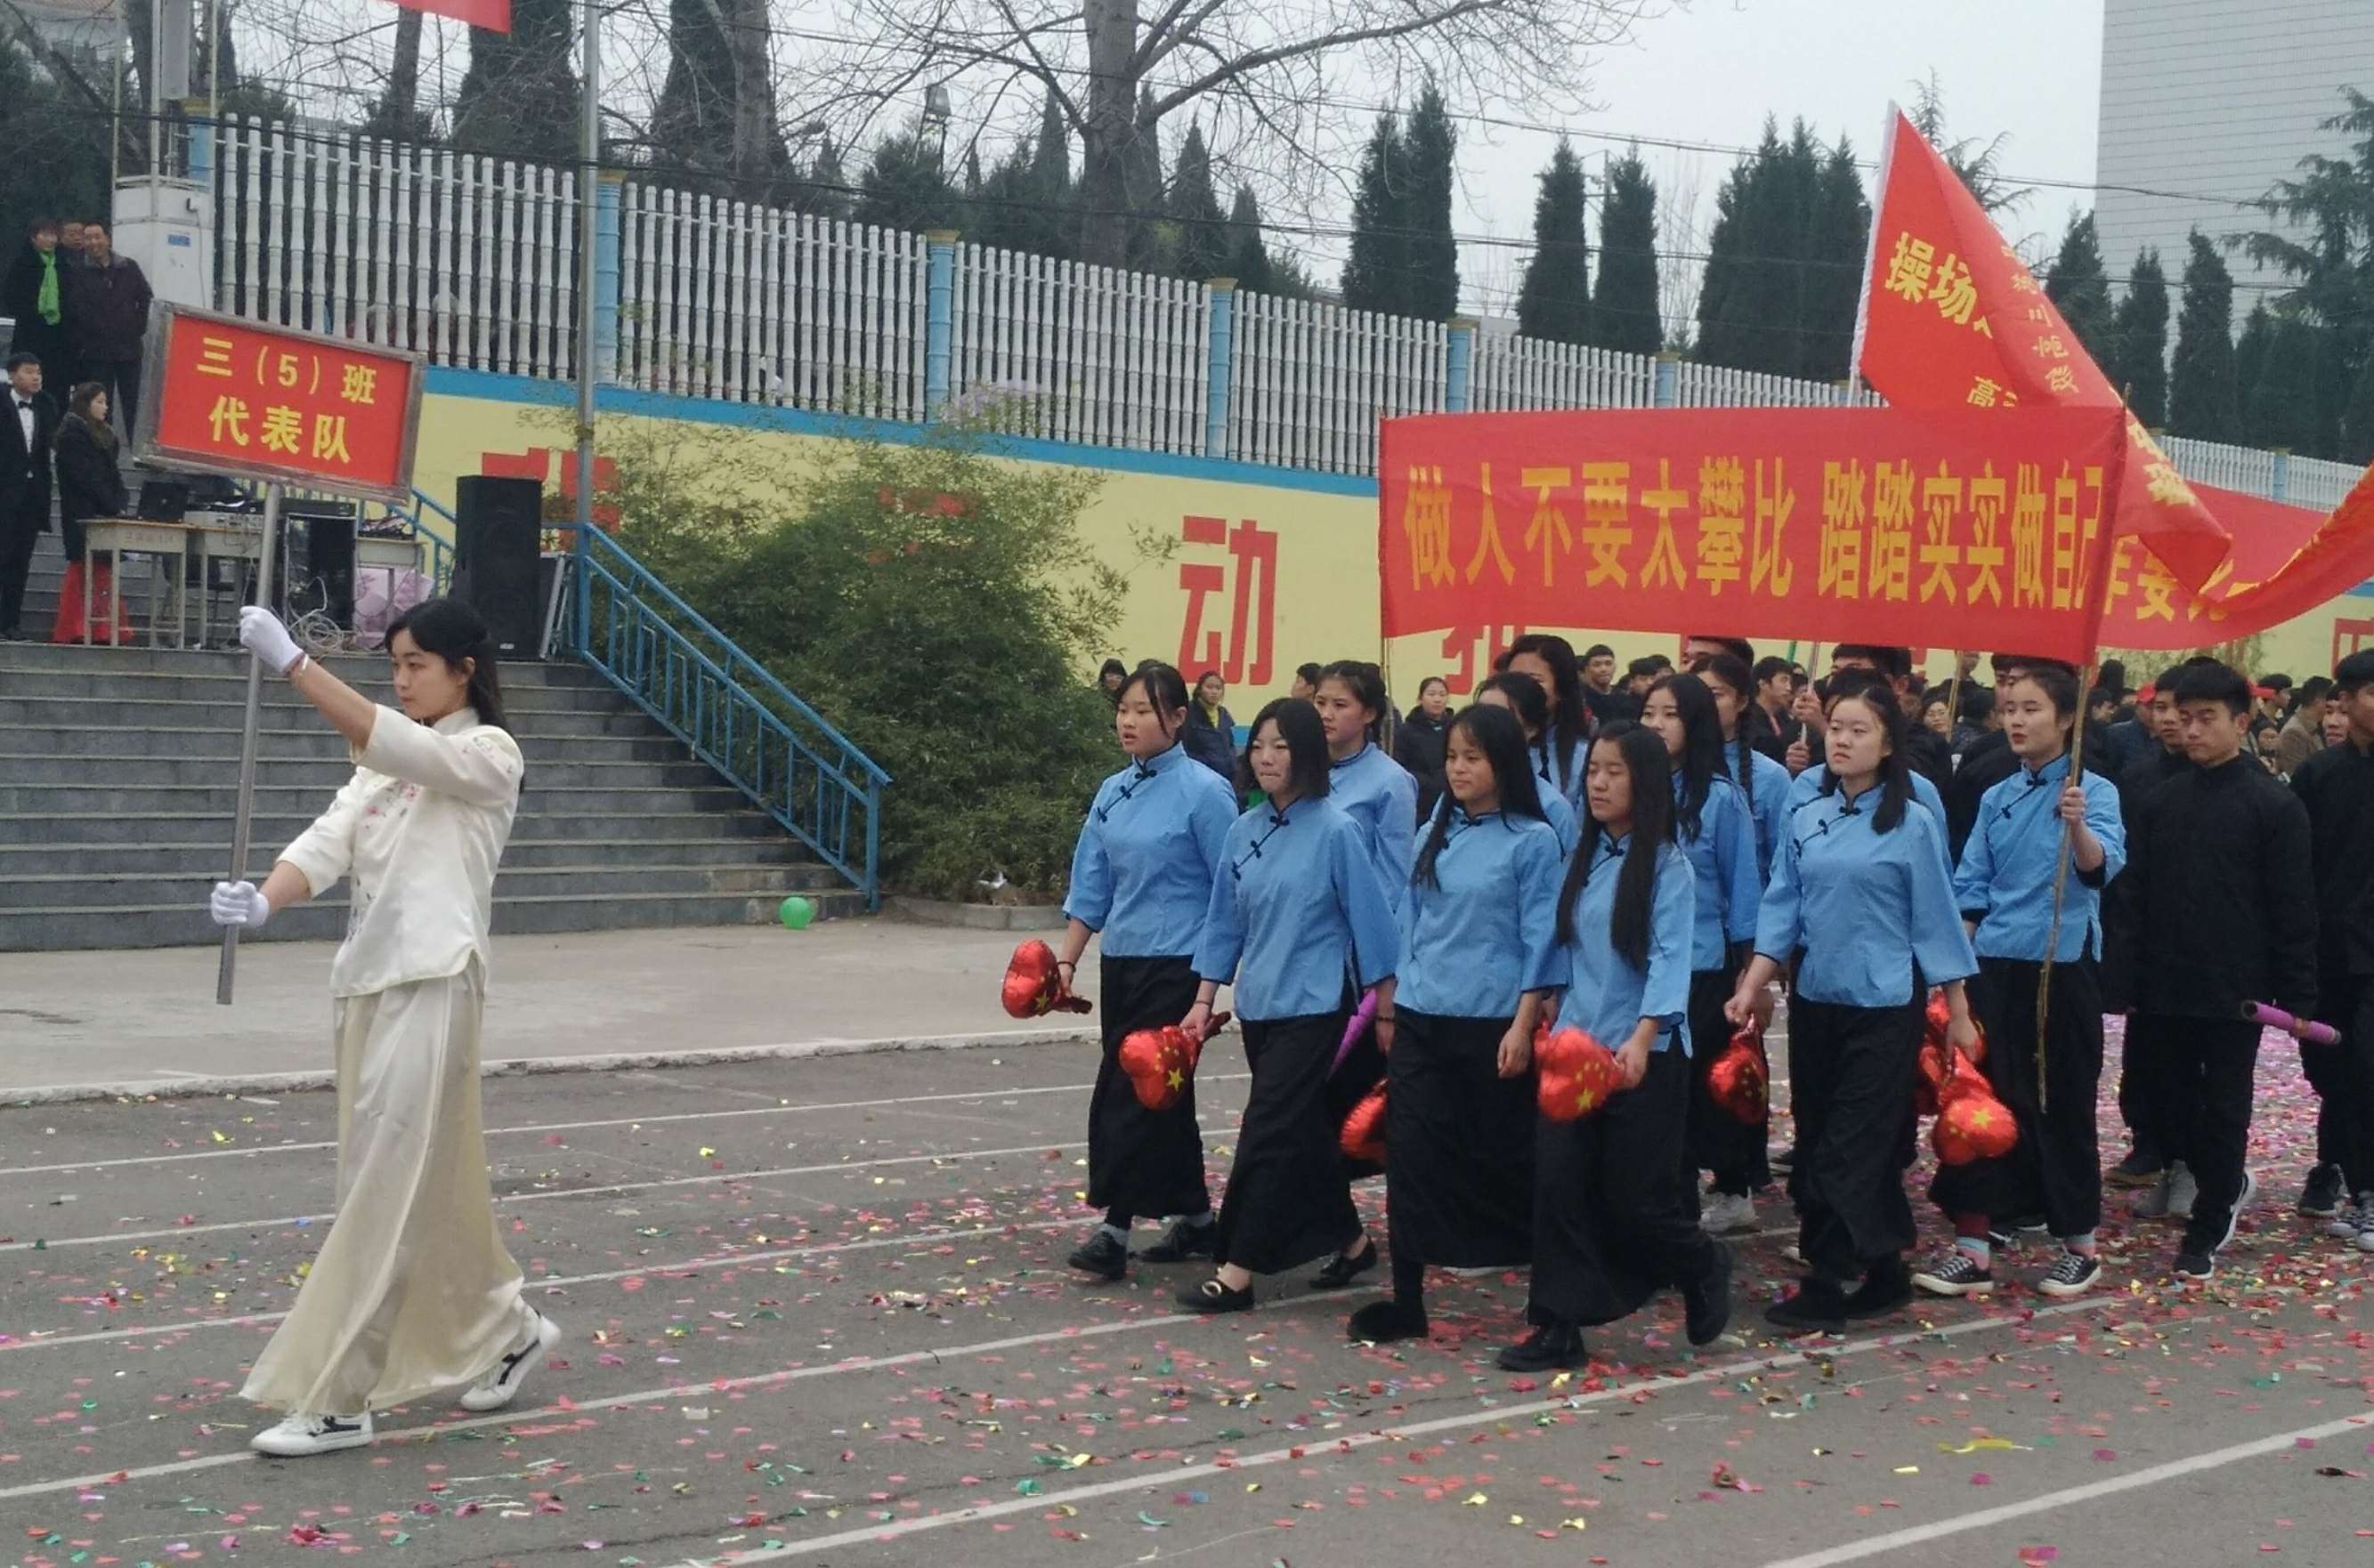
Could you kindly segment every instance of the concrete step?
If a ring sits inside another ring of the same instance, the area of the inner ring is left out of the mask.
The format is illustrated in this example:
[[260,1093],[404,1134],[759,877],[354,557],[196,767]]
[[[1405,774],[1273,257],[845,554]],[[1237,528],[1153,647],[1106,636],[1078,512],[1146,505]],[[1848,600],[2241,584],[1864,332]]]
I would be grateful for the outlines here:
[[[80,725],[41,726],[0,723],[0,745],[15,753],[66,758],[113,759],[197,755],[236,744],[237,729]],[[517,737],[530,766],[600,761],[681,764],[686,756],[685,745],[653,727],[651,734],[537,734]],[[322,724],[303,729],[262,729],[258,735],[265,766],[304,761],[347,762],[350,752],[345,739]]]
[[[809,864],[800,845],[787,837],[722,837],[662,838],[573,837],[535,840],[512,839],[502,859],[505,872],[566,866],[595,866],[617,869],[707,866],[785,867]],[[218,836],[171,842],[0,844],[0,884],[67,868],[72,874],[95,877],[143,874],[162,878],[215,880],[225,874],[230,825],[225,821]],[[283,837],[256,837],[252,873],[259,879],[300,825]]]
[[[0,698],[43,699],[244,705],[246,677],[243,658],[231,655],[204,655],[214,668],[163,672],[105,669],[111,659],[137,657],[136,650],[95,649],[87,650],[90,663],[84,669],[10,669],[0,663]],[[503,666],[499,674],[506,712],[583,711],[624,705],[627,699],[606,682],[597,685],[511,680],[514,671],[546,670],[547,666]],[[385,664],[374,664],[357,670],[338,669],[339,677],[374,700],[392,705],[394,700]],[[266,708],[310,714],[313,710],[283,682],[267,678],[262,694]]]
[[[591,897],[628,894],[683,895],[785,894],[829,889],[840,880],[820,865],[708,865],[623,867],[591,863],[515,867],[506,862],[497,873],[495,897]],[[36,873],[0,884],[0,911],[34,908],[116,908],[135,907],[197,906],[222,872],[218,869],[175,877],[147,871],[105,875],[60,871]]]
[[[244,720],[243,698],[203,702],[143,700],[138,698],[0,696],[0,744],[15,729],[51,729],[77,726],[118,728],[146,731],[196,730],[237,739]],[[588,700],[563,707],[507,704],[506,718],[523,745],[544,736],[664,736],[666,731],[641,711],[627,707],[623,698],[612,693],[608,703]],[[267,699],[259,711],[262,728],[283,730],[314,729],[325,735],[335,734],[309,706]],[[539,701],[580,695],[553,692],[530,695]],[[586,692],[584,698],[599,698],[605,694]]]
[[[228,651],[69,645],[36,643],[0,644],[0,686],[19,672],[61,671],[117,675],[135,673],[193,674],[245,679],[244,656]],[[606,681],[585,666],[569,661],[520,661],[500,666],[502,684],[507,687],[551,686],[608,689]],[[358,685],[386,681],[387,659],[378,654],[335,654],[322,661],[342,679]]]
[[[493,925],[498,934],[537,934],[585,930],[759,924],[774,921],[782,893],[686,895],[626,893],[595,895],[516,896],[497,901]],[[185,901],[168,905],[106,908],[36,907],[0,911],[0,951],[59,951],[212,945],[220,938],[198,903]],[[274,919],[253,941],[337,940],[343,936],[347,916],[342,905],[302,906]],[[820,918],[839,918],[864,913],[863,896],[846,890],[803,894],[817,902]]]
[[[0,811],[0,846],[51,847],[67,854],[87,846],[132,846],[159,842],[212,842],[229,848],[232,829],[231,808],[133,814],[81,810]],[[676,802],[670,809],[588,819],[538,808],[531,797],[512,825],[511,846],[600,837],[605,839],[642,843],[721,837],[793,843],[771,819],[745,806],[737,794],[735,810],[688,810],[678,792],[670,792]],[[276,849],[305,831],[329,799],[318,790],[304,790],[296,801],[259,791],[258,808],[252,821],[252,842]]]
[[[241,758],[221,751],[226,737],[210,737],[206,754],[117,757],[27,755],[14,750],[11,732],[0,731],[0,743],[13,749],[0,752],[0,788],[54,786],[111,792],[138,788],[237,785]],[[717,785],[715,771],[697,761],[547,760],[528,769],[523,793],[562,788],[602,790],[697,789]],[[350,779],[354,766],[345,759],[276,758],[258,771],[259,781],[277,786],[312,788],[326,797]]]
[[[229,783],[109,786],[91,784],[0,784],[0,813],[54,816],[65,813],[137,815],[199,813],[228,815],[236,810],[238,792],[235,778]],[[745,797],[731,788],[531,786],[523,794],[523,808],[565,816],[581,823],[654,812],[735,811],[745,807]],[[264,782],[256,787],[257,810],[264,814],[291,815],[302,811],[316,813],[326,805],[335,786]]]

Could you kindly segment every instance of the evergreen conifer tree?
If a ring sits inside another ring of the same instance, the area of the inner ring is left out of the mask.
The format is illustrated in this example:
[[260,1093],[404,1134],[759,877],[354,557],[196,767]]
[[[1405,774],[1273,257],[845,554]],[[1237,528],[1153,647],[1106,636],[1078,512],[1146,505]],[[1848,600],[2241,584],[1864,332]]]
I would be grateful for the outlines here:
[[1169,215],[1179,230],[1178,276],[1198,281],[1223,275],[1228,261],[1228,231],[1216,194],[1210,156],[1199,125],[1191,123],[1177,160],[1168,205]]
[[2045,280],[2044,290],[2098,366],[2116,364],[2114,314],[2094,217],[2088,213],[2072,215],[2055,259]]
[[1403,309],[1404,313],[1428,322],[1445,322],[1458,314],[1460,298],[1457,245],[1453,228],[1456,180],[1456,133],[1439,88],[1429,80],[1421,92],[1403,139],[1409,174],[1403,222],[1409,230],[1405,249],[1406,279]]
[[2168,427],[2174,436],[2234,444],[2243,439],[2237,385],[2237,357],[2232,334],[2232,278],[2216,248],[2196,229],[2191,233],[2169,392]]
[[2114,337],[2118,353],[2110,378],[2126,394],[2131,411],[2147,428],[2163,428],[2168,423],[2167,334],[2169,296],[2157,248],[2145,247],[2138,254],[2130,275],[2127,293],[2116,308]]
[[1589,287],[1589,255],[1585,226],[1586,191],[1583,166],[1563,136],[1538,177],[1533,253],[1525,271],[1517,305],[1519,331],[1529,337],[1570,344],[1592,342],[1592,304]]
[[1637,354],[1655,354],[1663,347],[1656,250],[1656,190],[1647,167],[1635,148],[1609,165],[1607,193],[1602,217],[1598,281],[1592,310],[1594,341],[1603,347]]
[[1406,187],[1402,136],[1393,114],[1381,114],[1364,151],[1357,181],[1352,215],[1353,231],[1342,277],[1342,300],[1351,309],[1400,314],[1403,310],[1405,254],[1403,193]]

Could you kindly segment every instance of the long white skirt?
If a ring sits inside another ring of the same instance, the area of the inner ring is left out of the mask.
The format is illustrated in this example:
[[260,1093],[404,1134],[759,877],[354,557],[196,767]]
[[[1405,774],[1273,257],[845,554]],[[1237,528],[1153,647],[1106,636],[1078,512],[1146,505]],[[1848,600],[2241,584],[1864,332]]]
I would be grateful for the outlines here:
[[475,960],[462,974],[340,1000],[335,1005],[340,1141],[336,1216],[288,1315],[258,1359],[241,1393],[248,1400],[283,1410],[347,1415],[394,1406],[476,1378],[512,1347],[532,1317],[521,1297],[522,1275],[500,1239],[486,1164],[478,1085],[484,976]]

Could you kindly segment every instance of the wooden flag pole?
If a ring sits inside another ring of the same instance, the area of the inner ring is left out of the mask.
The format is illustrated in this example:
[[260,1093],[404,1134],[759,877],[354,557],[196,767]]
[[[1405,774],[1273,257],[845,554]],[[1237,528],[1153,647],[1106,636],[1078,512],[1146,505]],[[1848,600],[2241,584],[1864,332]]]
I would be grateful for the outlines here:
[[[239,882],[247,875],[253,795],[258,767],[260,712],[264,670],[260,658],[251,653],[245,697],[239,785],[234,820],[229,882]],[[269,603],[273,591],[283,490],[279,483],[266,486],[259,559],[258,603]],[[217,1003],[228,1006],[232,1002],[240,927],[228,925],[223,930],[217,994]]]
[[[2038,1106],[2039,1113],[2049,1110],[2049,1091],[2046,1078],[2049,994],[2063,914],[2066,882],[2074,853],[2074,825],[2063,821],[2062,847],[2055,872],[2051,928],[2038,983],[2036,1059]],[[2097,666],[2089,661],[2080,684],[2071,741],[2069,784],[2082,784],[2084,774],[2083,746],[2090,690]]]

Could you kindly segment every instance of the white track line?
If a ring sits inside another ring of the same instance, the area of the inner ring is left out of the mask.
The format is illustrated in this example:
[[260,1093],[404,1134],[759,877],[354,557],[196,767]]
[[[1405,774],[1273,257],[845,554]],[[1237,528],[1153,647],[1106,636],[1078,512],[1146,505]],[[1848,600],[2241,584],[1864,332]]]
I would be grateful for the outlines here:
[[[1039,1345],[1205,1322],[1202,1314],[1172,1313],[1075,1327],[956,1346],[946,1346],[788,1369],[741,1377],[687,1382],[522,1411],[511,1410],[382,1433],[381,1444],[432,1440],[450,1433],[701,1395],[771,1387],[826,1377],[882,1370],[958,1358],[995,1354]],[[244,1447],[235,1451],[161,1464],[17,1485],[0,1490],[0,1502],[214,1469],[251,1462],[262,1457]],[[1317,1302],[1331,1305],[1381,1293],[1381,1288],[1356,1288],[1324,1294],[1310,1293],[1278,1297],[1250,1309],[1254,1315]]]
[[[1090,1082],[826,1103],[798,1104],[486,1128],[485,1137],[598,1129],[624,1126],[663,1125],[690,1121],[880,1108],[1055,1094],[1087,1094],[1094,1088]],[[319,1152],[335,1149],[335,1140],[242,1147],[198,1150],[164,1154],[0,1168],[0,1177],[144,1166],[188,1161],[252,1158],[268,1154]],[[1199,1075],[1199,1082],[1249,1082],[1250,1073]]]
[[[1040,1141],[1028,1145],[990,1150],[970,1150],[770,1168],[743,1172],[713,1172],[697,1176],[504,1195],[494,1199],[497,1206],[716,1184],[761,1181],[773,1178],[940,1163],[955,1164],[1027,1154],[1044,1154],[1052,1146],[1060,1152],[1070,1144]],[[333,1220],[335,1211],[322,1212],[100,1234],[89,1235],[0,1243],[0,1253],[58,1249],[68,1246],[101,1246],[115,1242],[150,1240],[237,1230],[264,1229]]]
[[[683,1560],[676,1568],[738,1568],[744,1564],[805,1558],[842,1548],[881,1543],[923,1532],[1032,1512],[1043,1512],[1087,1501],[1154,1488],[1171,1488],[1193,1480],[1310,1460],[1437,1433],[1506,1422],[1629,1398],[1642,1390],[1662,1391],[1724,1381],[1805,1363],[1803,1352],[1790,1351],[1697,1369],[1682,1376],[1647,1375],[1595,1390],[1299,1443],[1217,1462],[1147,1469],[1133,1476],[814,1537],[782,1546]],[[2043,1307],[2017,1318],[1987,1318],[1859,1340],[1822,1349],[1822,1360],[1828,1363],[1930,1340],[2023,1326],[2032,1321],[2126,1305],[2123,1297],[2107,1296]]]
[[2112,1479],[2049,1492],[2018,1502],[1901,1529],[1874,1538],[1764,1564],[1762,1568],[1824,1568],[1910,1549],[1938,1539],[2192,1475],[2242,1460],[2294,1449],[2299,1443],[2316,1441],[2374,1424],[2374,1415],[2360,1414],[2286,1433],[2278,1433],[2157,1465]]

